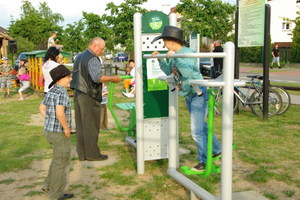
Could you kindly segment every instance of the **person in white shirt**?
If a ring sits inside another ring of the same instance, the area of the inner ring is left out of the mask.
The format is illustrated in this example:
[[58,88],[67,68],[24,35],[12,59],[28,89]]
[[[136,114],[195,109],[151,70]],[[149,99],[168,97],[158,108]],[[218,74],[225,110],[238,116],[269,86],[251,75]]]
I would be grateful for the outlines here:
[[50,75],[50,71],[55,68],[61,64],[62,64],[62,55],[61,55],[59,50],[55,47],[50,47],[47,52],[44,58],[44,63],[42,66],[42,71],[44,78],[44,94],[45,94],[50,90],[48,87],[49,85],[52,81],[52,79]]
[[51,35],[48,40],[48,49],[51,47],[55,47],[60,50],[62,50],[63,46],[64,45],[55,44],[60,40],[56,39],[54,42],[54,38],[55,38],[57,34],[54,30],[53,32],[52,30]]

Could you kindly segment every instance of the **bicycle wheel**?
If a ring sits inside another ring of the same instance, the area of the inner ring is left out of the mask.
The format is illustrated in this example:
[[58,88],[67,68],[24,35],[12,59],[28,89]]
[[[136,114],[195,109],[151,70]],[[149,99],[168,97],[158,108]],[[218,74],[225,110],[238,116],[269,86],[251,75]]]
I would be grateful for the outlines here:
[[291,102],[291,98],[289,94],[284,88],[277,86],[271,86],[269,87],[279,93],[282,99],[282,105],[281,110],[276,114],[279,115],[284,113],[289,109]]
[[[280,110],[282,105],[282,100],[280,94],[274,90],[270,89],[269,88],[269,92],[268,97],[269,95],[268,102],[268,112],[269,116],[273,116],[277,114]],[[254,113],[258,116],[262,116],[263,114],[263,91],[261,90],[256,90],[251,94],[250,101],[250,107],[253,113]]]
[[[215,96],[215,99],[214,114],[216,116],[222,115],[223,101],[223,90],[221,89],[220,88],[218,92]],[[233,102],[233,113],[237,108],[237,107],[239,100],[236,96],[237,95],[234,95]]]

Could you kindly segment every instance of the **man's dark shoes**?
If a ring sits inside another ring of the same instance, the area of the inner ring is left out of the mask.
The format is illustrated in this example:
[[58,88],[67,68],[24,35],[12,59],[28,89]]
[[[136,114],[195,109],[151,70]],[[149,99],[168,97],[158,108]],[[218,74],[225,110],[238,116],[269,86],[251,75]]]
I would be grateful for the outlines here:
[[190,169],[190,170],[200,172],[205,171],[205,163],[198,163],[197,165]]
[[58,200],[67,199],[74,197],[74,194],[67,194],[65,193],[62,197],[58,198]]
[[280,69],[281,69],[280,65],[279,68]]
[[214,154],[213,153],[212,158],[215,158],[221,155],[221,151],[220,153]]
[[270,68],[273,69],[272,65]]
[[46,189],[42,188],[42,191],[46,193],[49,193],[49,189]]
[[89,161],[101,161],[109,159],[108,158],[108,156],[106,155],[100,155],[99,157],[93,158],[88,158],[87,156],[86,160]]

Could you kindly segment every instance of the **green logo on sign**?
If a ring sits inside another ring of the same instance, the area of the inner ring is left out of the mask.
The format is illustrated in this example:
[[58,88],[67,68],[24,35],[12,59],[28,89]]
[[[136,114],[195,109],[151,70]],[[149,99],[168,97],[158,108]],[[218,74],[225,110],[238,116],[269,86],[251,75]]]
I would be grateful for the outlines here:
[[152,29],[153,30],[157,30],[161,28],[163,23],[161,17],[157,15],[152,15],[154,16],[150,17],[149,22],[149,24]]

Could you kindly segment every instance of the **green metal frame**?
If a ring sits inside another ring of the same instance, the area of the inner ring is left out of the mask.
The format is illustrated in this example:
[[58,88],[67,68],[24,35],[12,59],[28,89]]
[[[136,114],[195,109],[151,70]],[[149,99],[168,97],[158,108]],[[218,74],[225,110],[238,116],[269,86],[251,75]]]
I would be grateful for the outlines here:
[[[131,136],[131,131],[135,132],[132,130],[134,129],[136,124],[135,113],[135,106],[132,106],[131,104],[132,110],[131,108],[130,120],[129,126],[126,128],[122,126],[117,116],[116,115],[112,106],[113,104],[113,100],[114,86],[114,82],[111,82],[111,84],[109,96],[109,102],[108,106],[110,111],[120,130],[124,131],[128,131],[128,135]],[[134,77],[130,76],[120,76],[120,78],[125,79],[131,79]],[[130,107],[129,105],[124,107],[125,110],[130,110],[130,109],[126,109]],[[119,106],[120,108],[123,106]]]
[[[219,157],[212,158],[213,138],[213,128],[214,108],[215,103],[214,96],[214,95],[211,88],[208,88],[209,97],[208,104],[209,109],[208,124],[208,133],[207,152],[207,160],[205,168],[205,171],[201,172],[193,171],[190,167],[184,166],[181,167],[181,171],[185,174],[192,175],[190,174],[195,174],[200,176],[201,177],[205,178],[209,176],[212,173],[220,173],[220,167],[212,164],[215,160],[217,160],[221,158],[221,155],[217,156]],[[233,149],[235,149],[235,145],[233,143]]]

